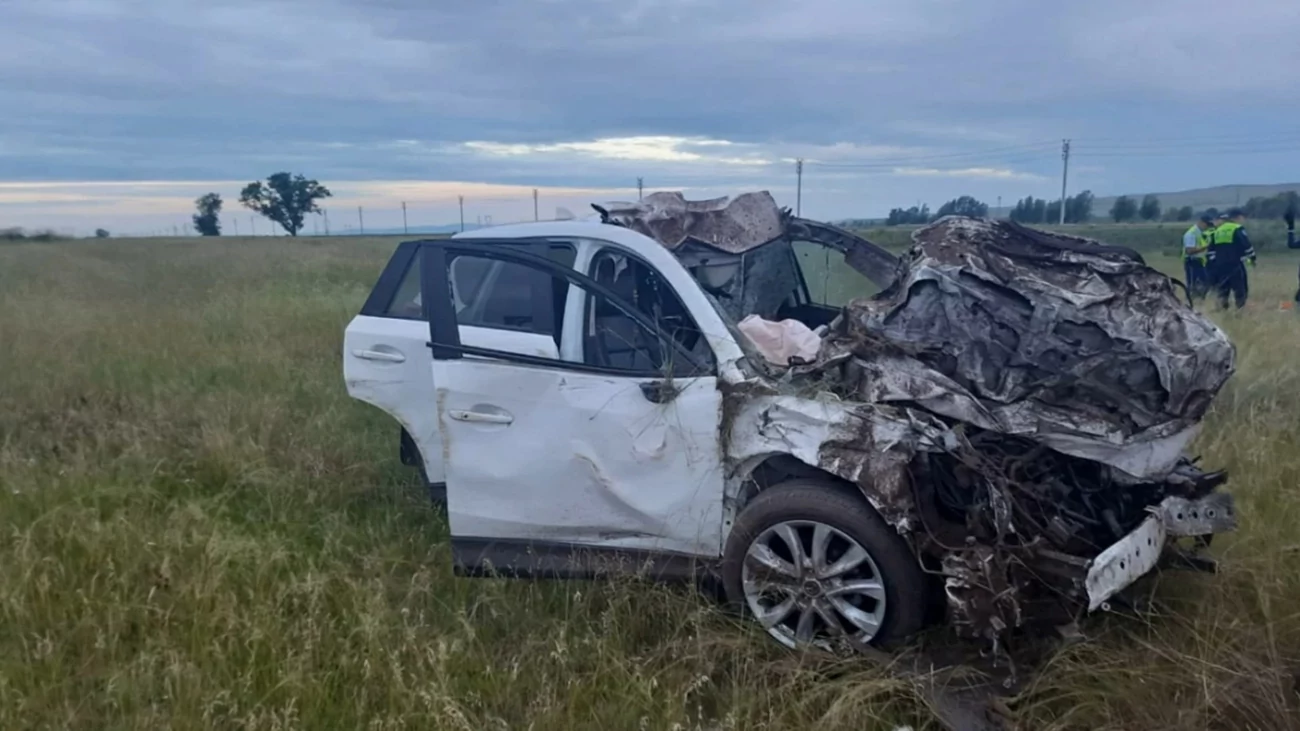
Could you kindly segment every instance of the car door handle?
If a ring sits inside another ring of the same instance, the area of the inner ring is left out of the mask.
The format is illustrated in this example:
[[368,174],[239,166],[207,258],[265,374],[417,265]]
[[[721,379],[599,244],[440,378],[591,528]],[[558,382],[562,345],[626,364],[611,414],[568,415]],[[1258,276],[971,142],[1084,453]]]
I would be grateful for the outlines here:
[[477,411],[457,410],[451,410],[447,413],[452,419],[460,421],[496,424],[511,424],[514,417],[508,414]]
[[398,352],[393,352],[362,349],[354,349],[352,352],[353,356],[360,359],[400,363],[405,361],[405,356]]

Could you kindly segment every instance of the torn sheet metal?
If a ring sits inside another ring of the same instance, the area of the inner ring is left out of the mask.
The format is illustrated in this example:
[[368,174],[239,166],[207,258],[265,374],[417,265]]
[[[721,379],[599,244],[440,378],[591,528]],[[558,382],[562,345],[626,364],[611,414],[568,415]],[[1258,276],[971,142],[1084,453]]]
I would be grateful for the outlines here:
[[947,429],[933,417],[919,412],[838,400],[832,397],[810,398],[772,393],[735,393],[725,396],[724,413],[728,413],[727,457],[736,465],[753,465],[771,455],[788,455],[858,486],[877,511],[903,534],[917,528],[915,509],[906,469],[918,451],[942,450]]
[[1192,532],[1230,530],[1226,505],[1210,494],[1225,477],[1197,469],[1185,454],[1204,414],[1235,368],[1235,351],[1221,329],[1180,301],[1170,280],[1128,249],[991,220],[949,216],[913,233],[914,246],[902,259],[848,231],[790,216],[764,192],[690,203],[679,194],[656,194],[639,203],[598,208],[604,221],[641,231],[673,251],[733,320],[777,314],[799,284],[790,242],[815,242],[842,253],[847,264],[882,286],[880,295],[851,301],[829,326],[812,363],[765,358],[756,347],[745,348],[757,379],[724,395],[724,449],[737,475],[772,456],[787,456],[855,484],[885,519],[942,568],[952,625],[995,643],[1009,630],[1056,613],[1043,607],[1063,599],[1093,608],[1154,566],[1136,543]]
[[876,298],[851,302],[828,345],[828,355],[852,351],[863,375],[858,393],[869,402],[912,402],[932,412],[1001,433],[1026,436],[1061,452],[1110,465],[1138,479],[1154,478],[1173,470],[1208,406],[1234,370],[1235,348],[1212,321],[1182,304],[1169,279],[1127,250],[1028,229],[1010,222],[948,217],[917,231],[905,271],[896,284]]
[[790,209],[779,208],[769,191],[757,191],[736,196],[699,201],[687,201],[680,192],[656,192],[635,203],[609,203],[604,206],[594,205],[603,222],[628,228],[650,237],[674,252],[692,248],[688,244],[700,245],[732,255],[748,254],[768,244],[807,241],[835,250],[843,255],[846,263],[883,289],[889,287],[899,275],[900,259],[887,250],[851,232],[833,225],[792,216]]
[[656,192],[635,203],[612,203],[605,206],[595,206],[604,221],[629,228],[658,241],[670,250],[675,250],[688,240],[695,240],[727,253],[738,254],[758,247],[782,236],[785,228],[782,213],[769,192],[763,191],[700,201],[687,201],[680,192]]

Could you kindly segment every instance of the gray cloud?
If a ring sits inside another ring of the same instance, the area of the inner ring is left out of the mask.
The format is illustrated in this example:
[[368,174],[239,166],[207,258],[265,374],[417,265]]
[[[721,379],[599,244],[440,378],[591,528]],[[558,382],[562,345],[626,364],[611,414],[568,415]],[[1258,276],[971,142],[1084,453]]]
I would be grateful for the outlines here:
[[[968,192],[988,196],[1051,195],[1059,160],[1051,140],[1073,136],[1081,159],[1077,184],[1108,192],[1286,178],[1294,166],[1296,104],[1277,72],[1300,62],[1300,22],[1268,0],[1240,0],[1228,14],[1213,0],[1099,1],[1077,6],[1048,6],[1028,0],[803,0],[477,0],[463,3],[385,0],[6,0],[0,4],[0,107],[19,112],[0,115],[0,180],[241,180],[289,167],[330,181],[423,179],[539,186],[620,187],[639,175],[671,187],[789,186],[792,157],[806,157],[810,212],[842,216]],[[1140,140],[1129,151],[1170,151],[1156,164],[1115,154],[1115,140]],[[1210,180],[1196,151],[1219,152],[1215,168],[1235,180]],[[29,203],[0,203],[0,218],[27,216]]]

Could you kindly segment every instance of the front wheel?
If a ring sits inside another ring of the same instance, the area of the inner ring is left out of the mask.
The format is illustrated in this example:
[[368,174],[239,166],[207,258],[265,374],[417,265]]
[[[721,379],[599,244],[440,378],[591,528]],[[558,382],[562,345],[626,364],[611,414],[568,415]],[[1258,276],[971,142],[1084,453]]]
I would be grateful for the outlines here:
[[789,648],[814,647],[829,649],[846,642],[851,646],[883,645],[903,639],[923,629],[927,615],[927,578],[905,540],[861,497],[832,483],[813,480],[791,480],[764,491],[743,509],[727,541],[721,570],[728,602],[758,621],[773,638]]

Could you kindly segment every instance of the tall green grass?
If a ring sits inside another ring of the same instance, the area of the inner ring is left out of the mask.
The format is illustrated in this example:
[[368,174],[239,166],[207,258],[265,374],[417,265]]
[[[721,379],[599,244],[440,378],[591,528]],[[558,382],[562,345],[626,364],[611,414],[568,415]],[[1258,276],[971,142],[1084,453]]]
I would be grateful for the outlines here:
[[[469,580],[451,576],[444,518],[427,503],[411,471],[397,464],[396,427],[386,416],[346,397],[340,371],[341,335],[394,245],[390,239],[99,241],[0,247],[0,729],[806,729],[936,728],[913,690],[865,662],[828,660],[786,652],[687,591],[640,584]],[[1300,729],[1296,683],[1300,661],[1300,319],[1274,307],[1294,289],[1295,259],[1265,256],[1254,274],[1251,311],[1216,315],[1239,346],[1240,371],[1220,399],[1197,446],[1208,465],[1230,467],[1242,512],[1242,532],[1214,545],[1225,566],[1222,576],[1165,575],[1157,587],[1165,611],[1139,620],[1100,616],[1084,625],[1089,641],[1059,656],[1013,706],[1024,729]]]

